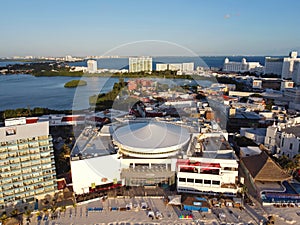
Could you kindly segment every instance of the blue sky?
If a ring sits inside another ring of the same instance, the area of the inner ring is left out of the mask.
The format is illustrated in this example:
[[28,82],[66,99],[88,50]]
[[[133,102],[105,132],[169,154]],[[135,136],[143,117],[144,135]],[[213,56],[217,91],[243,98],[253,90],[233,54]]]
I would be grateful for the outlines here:
[[1,4],[0,25],[0,57],[20,55],[51,56],[78,55],[76,56],[95,55],[193,55],[287,55],[290,50],[300,50],[300,42],[299,15],[300,1],[296,0],[275,1],[268,0],[162,0],[74,0],[2,0]]

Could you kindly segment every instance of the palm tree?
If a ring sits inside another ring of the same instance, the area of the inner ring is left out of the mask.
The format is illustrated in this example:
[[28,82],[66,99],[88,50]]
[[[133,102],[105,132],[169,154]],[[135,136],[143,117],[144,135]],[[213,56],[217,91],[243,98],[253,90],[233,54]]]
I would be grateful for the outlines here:
[[1,215],[0,220],[2,223],[4,225],[8,219],[8,218],[5,212]]
[[26,216],[26,220],[29,221],[30,221],[31,213],[31,211],[30,210],[26,210],[24,214]]
[[14,209],[11,213],[11,217],[17,217],[19,214],[19,210],[18,209]]
[[248,189],[246,185],[243,185],[241,191],[242,197],[244,201],[244,198],[245,194],[249,193],[248,192]]

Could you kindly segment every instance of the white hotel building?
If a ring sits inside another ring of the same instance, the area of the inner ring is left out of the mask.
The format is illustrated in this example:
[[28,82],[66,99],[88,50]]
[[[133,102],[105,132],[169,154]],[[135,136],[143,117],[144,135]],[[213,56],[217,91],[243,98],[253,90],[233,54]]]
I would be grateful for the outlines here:
[[95,60],[88,60],[87,63],[87,72],[90,73],[96,73],[98,69],[97,66],[97,61]]
[[293,79],[294,82],[297,83],[298,77],[294,74],[299,74],[298,69],[298,65],[296,66],[300,61],[300,58],[297,58],[297,53],[296,51],[292,51],[291,53],[290,51],[289,57],[279,58],[266,57],[265,60],[265,74],[274,74],[281,75],[282,80],[283,79]]
[[263,68],[260,64],[259,62],[247,62],[245,58],[243,58],[241,62],[233,62],[228,60],[230,59],[226,58],[225,58],[222,70],[226,72],[244,72],[249,71],[258,72],[262,72]]
[[129,60],[129,72],[140,72],[142,71],[147,72],[151,72],[152,70],[152,58],[150,57],[130,57]]
[[190,63],[157,63],[156,66],[156,71],[162,71],[169,70],[183,72],[183,73],[192,72],[194,71],[194,63],[192,62],[188,62]]
[[37,122],[38,118],[23,118],[9,119],[5,120],[5,127],[0,127],[0,169],[1,173],[0,186],[0,209],[4,209],[8,206],[13,206],[17,204],[22,204],[26,202],[33,202],[37,199],[41,199],[47,194],[54,194],[57,189],[56,178],[56,173],[54,159],[52,139],[51,135],[49,133],[49,122]]

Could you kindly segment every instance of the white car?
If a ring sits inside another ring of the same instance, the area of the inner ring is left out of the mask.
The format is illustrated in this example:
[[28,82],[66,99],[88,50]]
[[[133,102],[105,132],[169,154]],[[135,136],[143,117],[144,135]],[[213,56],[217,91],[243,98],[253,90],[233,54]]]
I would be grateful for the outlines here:
[[146,210],[148,207],[148,206],[146,202],[142,202],[141,204],[141,208],[142,210]]
[[149,211],[147,214],[147,216],[153,219],[155,218],[155,215],[153,211]]
[[128,203],[127,205],[126,203],[126,208],[127,210],[131,210],[133,206],[132,207],[132,203]]
[[161,212],[157,211],[156,210],[155,215],[157,219],[162,219],[163,217]]

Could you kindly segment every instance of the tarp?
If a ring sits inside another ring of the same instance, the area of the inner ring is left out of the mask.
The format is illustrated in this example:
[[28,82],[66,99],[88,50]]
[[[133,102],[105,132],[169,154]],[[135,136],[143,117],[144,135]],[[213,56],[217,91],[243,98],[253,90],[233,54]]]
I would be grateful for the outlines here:
[[176,195],[174,196],[168,196],[169,200],[168,204],[171,205],[181,205],[181,195]]

